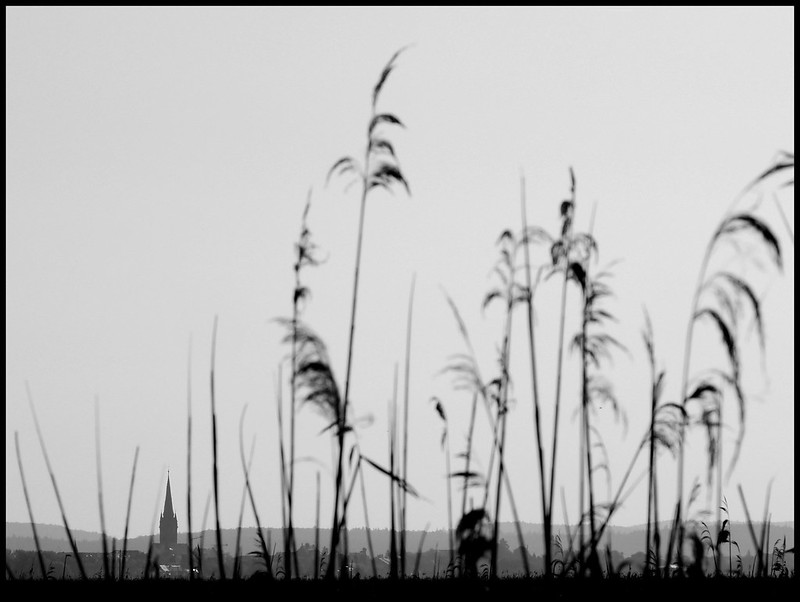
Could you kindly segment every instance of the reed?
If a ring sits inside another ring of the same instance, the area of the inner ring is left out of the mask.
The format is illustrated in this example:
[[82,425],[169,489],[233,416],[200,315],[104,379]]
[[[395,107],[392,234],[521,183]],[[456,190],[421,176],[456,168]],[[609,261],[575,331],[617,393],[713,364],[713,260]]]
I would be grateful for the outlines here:
[[550,541],[552,528],[550,511],[547,502],[547,485],[544,464],[544,458],[539,396],[534,331],[534,288],[531,275],[530,246],[532,242],[528,226],[526,204],[525,177],[521,174],[521,207],[522,229],[522,243],[525,255],[525,269],[526,285],[524,291],[527,309],[528,338],[531,362],[531,374],[534,417],[534,429],[537,452],[540,486],[540,498],[543,528],[545,565],[545,576],[550,579],[552,558]]
[[[737,303],[741,301],[750,306],[757,327],[762,352],[764,348],[764,334],[759,301],[750,284],[742,278],[728,271],[720,270],[708,274],[714,253],[722,243],[749,234],[754,235],[776,267],[782,270],[782,255],[779,241],[766,223],[748,211],[733,213],[738,196],[722,219],[706,246],[693,296],[685,343],[683,368],[681,384],[681,403],[685,406],[694,400],[701,400],[709,394],[716,397],[719,408],[724,387],[732,391],[739,408],[739,429],[728,471],[729,475],[737,460],[745,432],[746,399],[741,384],[741,373],[739,344],[736,337]],[[730,372],[717,370],[712,373],[715,379],[702,374],[690,381],[690,371],[694,326],[703,320],[709,322],[719,333],[730,363]],[[685,453],[682,445],[678,457],[676,519],[677,538],[671,538],[667,559],[672,557],[672,541],[682,542],[684,538],[683,515],[683,490]],[[683,559],[678,551],[677,562],[680,571],[683,567]],[[715,446],[711,446],[710,462],[716,461],[711,455],[716,452]]]
[[[156,496],[155,505],[148,543],[145,563],[142,576],[143,580],[150,580],[151,564],[155,567],[155,574],[157,578],[159,570],[157,564],[158,554],[153,558],[154,536],[156,528],[156,523],[159,515],[160,495],[160,489]],[[160,476],[159,483],[163,483],[164,481],[163,477],[165,472],[163,468]]]
[[[346,527],[346,516],[339,517],[339,506],[342,492],[344,463],[345,440],[351,379],[358,290],[366,201],[369,191],[375,188],[382,188],[388,191],[396,184],[402,184],[410,195],[409,186],[402,173],[392,144],[381,134],[382,124],[403,126],[402,122],[393,114],[377,112],[377,99],[389,75],[394,68],[396,60],[403,49],[399,49],[391,58],[384,68],[373,91],[372,100],[372,112],[367,133],[367,143],[364,153],[363,165],[359,165],[358,161],[352,157],[345,157],[335,162],[328,174],[328,180],[334,173],[340,176],[346,173],[354,172],[362,187],[357,243],[346,369],[340,421],[337,425],[338,437],[338,457],[336,475],[333,526],[331,536],[331,554],[335,555],[340,539],[339,525]],[[334,575],[329,564],[328,575],[331,579]]]
[[215,364],[217,332],[218,321],[217,316],[215,316],[213,328],[212,341],[210,378],[212,438],[213,464],[213,484],[215,516],[217,557],[219,574],[220,580],[225,580],[226,577],[224,567],[224,563],[219,515],[218,459],[217,423],[216,418],[215,375]]
[[109,565],[107,538],[106,533],[103,501],[102,484],[101,454],[100,437],[100,427],[99,402],[97,398],[95,400],[95,431],[96,453],[97,482],[98,490],[98,501],[101,530],[103,561],[103,577],[107,582],[113,578]]
[[125,571],[125,567],[127,555],[127,551],[128,535],[132,501],[134,484],[139,453],[139,446],[137,446],[135,451],[131,475],[128,498],[124,531],[124,535],[120,571],[120,580],[124,580],[126,575]]
[[[658,516],[657,476],[655,427],[656,423],[656,411],[663,388],[665,375],[664,371],[657,372],[656,365],[654,338],[652,324],[648,314],[645,309],[645,326],[643,337],[649,361],[651,380],[651,408],[649,442],[648,487],[648,502],[645,552],[646,550],[645,576],[655,575],[659,577],[660,565],[660,536]],[[653,565],[651,569],[651,548]]]
[[[36,524],[34,519],[31,505],[25,478],[19,445],[19,439],[18,432],[15,430],[14,437],[16,454],[27,510],[30,521],[33,537],[38,559],[41,577],[42,579],[46,578],[47,572],[45,568],[44,560],[36,529]],[[7,573],[13,580],[13,576],[7,566]]]
[[187,370],[187,547],[189,551],[189,580],[194,581],[194,559],[192,549],[192,522],[191,499],[191,474],[192,416],[191,364],[191,356],[192,344],[190,338],[188,355]]
[[455,566],[454,550],[455,552],[452,511],[451,479],[449,433],[447,419],[443,404],[440,399],[434,397],[430,401],[435,403],[435,411],[441,419],[443,424],[443,430],[441,440],[441,446],[444,452],[445,458],[446,491],[448,526],[448,540],[450,556],[450,565]]
[[567,269],[568,265],[568,252],[572,229],[572,224],[575,208],[575,176],[570,167],[571,191],[570,199],[563,201],[561,205],[561,216],[562,220],[561,239],[553,244],[551,252],[554,268],[560,268],[564,273],[561,295],[556,377],[556,386],[554,406],[553,433],[553,438],[551,456],[551,467],[548,488],[549,497],[548,504],[549,513],[552,509],[555,485],[556,465],[558,442],[558,426],[560,409],[563,356],[563,349],[566,306],[566,297],[568,277]]
[[[413,275],[411,285],[408,306],[405,363],[405,376],[403,410],[402,479],[408,482],[408,434],[410,374],[411,342],[413,308],[416,274]],[[401,490],[400,539],[400,578],[406,578],[406,526],[407,492]],[[369,528],[367,524],[367,532],[369,537]],[[452,521],[450,527],[452,533]]]
[[70,546],[80,573],[81,579],[85,580],[88,578],[74,538],[70,529],[53,470],[46,449],[36,413],[29,385],[26,381],[26,390],[28,397],[29,405],[32,414],[37,435],[46,465],[55,494],[62,520]]
[[485,309],[494,299],[501,299],[505,305],[505,320],[502,343],[499,361],[502,373],[498,379],[497,412],[496,424],[500,433],[494,437],[498,440],[498,475],[495,499],[494,528],[491,545],[490,568],[489,573],[492,578],[497,578],[497,549],[499,530],[499,518],[505,465],[504,458],[506,439],[506,420],[508,409],[508,393],[510,377],[509,370],[512,316],[514,307],[522,298],[518,285],[515,280],[516,266],[516,257],[519,246],[510,231],[503,231],[497,243],[501,245],[500,258],[494,272],[501,280],[501,287],[489,291],[482,302]]
[[[391,474],[395,474],[395,460],[396,444],[397,422],[397,366],[395,363],[393,395],[389,403],[389,409],[388,442],[389,448],[388,452],[389,468]],[[390,531],[390,563],[389,578],[395,581],[398,577],[398,564],[395,517],[395,483],[394,479],[389,479]]]

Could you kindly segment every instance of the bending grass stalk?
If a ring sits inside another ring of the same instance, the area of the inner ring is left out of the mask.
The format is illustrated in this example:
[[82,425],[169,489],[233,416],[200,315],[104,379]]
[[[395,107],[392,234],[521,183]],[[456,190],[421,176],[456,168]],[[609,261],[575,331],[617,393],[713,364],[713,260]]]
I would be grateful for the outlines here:
[[[27,509],[30,521],[40,569],[42,579],[47,579],[47,573],[42,552],[37,533],[36,526],[32,511],[22,463],[19,442],[18,432],[15,431],[14,436],[17,459]],[[8,573],[13,580],[13,576],[9,571]]]
[[[766,496],[764,512],[764,519],[762,523],[762,530],[761,549],[764,550],[765,559],[770,550],[764,546],[769,544],[769,534],[771,519],[771,515],[769,512],[769,503],[773,479],[771,479],[768,486]],[[772,564],[762,563],[763,576],[768,576],[768,572]]]
[[99,399],[95,398],[95,428],[96,450],[96,458],[98,495],[99,513],[101,529],[103,560],[104,579],[108,581],[112,578],[109,565],[107,538],[105,524],[103,501],[100,438]]
[[424,541],[430,526],[430,523],[427,523],[422,533],[418,547],[413,574],[418,578],[420,577],[419,573],[419,569],[420,561],[422,556],[422,552]]
[[[153,548],[156,525],[156,522],[159,515],[160,490],[157,490],[156,500],[154,509],[153,520],[152,520],[147,552],[142,579],[144,580],[148,580],[150,576],[151,560],[153,565],[157,565],[158,555],[153,559]],[[163,476],[166,471],[165,467],[162,467],[161,477],[160,475],[159,484],[164,482]],[[158,575],[158,569],[156,569],[156,575]]]
[[[377,578],[377,569],[370,527],[368,514],[366,493],[363,472],[362,470],[359,475],[363,509],[364,511],[365,525],[368,548],[370,556],[373,578]],[[318,545],[318,539],[315,545]],[[319,480],[319,472],[317,476]],[[402,563],[401,567],[405,565]]]
[[[240,421],[240,458],[244,474],[246,491],[249,498],[251,509],[253,513],[256,524],[261,552],[263,558],[267,569],[267,573],[270,578],[273,577],[271,564],[271,560],[267,545],[264,539],[260,520],[255,503],[249,476],[250,469],[249,464],[245,462],[242,431],[243,427],[244,414],[247,408],[245,404]],[[252,449],[250,462],[252,462]]]
[[[249,487],[249,480],[246,476],[241,499],[239,516],[237,526],[237,531],[235,549],[233,575],[233,579],[237,580],[241,579],[240,569],[241,571],[240,553],[241,547],[241,534],[245,504]],[[249,459],[245,471],[245,476],[249,473],[252,463],[255,444],[255,435],[252,441]],[[242,423],[240,420],[240,449],[242,444],[241,435]],[[243,420],[245,411],[247,406],[245,405],[241,418]]]
[[525,269],[527,292],[528,335],[531,363],[532,388],[534,412],[534,429],[537,446],[540,483],[543,529],[544,534],[545,576],[550,577],[552,572],[551,563],[552,559],[551,554],[550,540],[552,528],[549,508],[547,504],[547,487],[544,463],[541,428],[540,406],[539,401],[534,332],[534,321],[533,290],[531,276],[530,257],[526,205],[525,177],[521,174],[521,206],[523,233],[523,243],[525,254]]
[[26,389],[30,408],[32,413],[37,434],[47,468],[55,494],[67,536],[80,573],[81,579],[86,580],[88,577],[85,571],[75,540],[69,527],[63,505],[57,485],[54,473],[51,466],[39,424],[29,385],[26,381]]
[[508,468],[504,472],[504,478],[510,505],[512,511],[512,515],[519,544],[521,558],[526,577],[530,577],[531,573],[526,548],[516,505],[511,486],[511,481],[508,472]]
[[[773,260],[778,268],[782,270],[782,263],[780,247],[777,239],[768,227],[750,213],[733,214],[734,207],[744,192],[743,190],[734,200],[724,215],[720,224],[707,244],[693,297],[692,306],[685,343],[683,371],[681,385],[681,404],[685,405],[688,401],[689,372],[693,338],[693,329],[695,321],[704,315],[709,315],[716,320],[725,341],[734,371],[734,382],[740,402],[740,417],[744,417],[744,398],[739,388],[738,362],[736,358],[736,344],[731,338],[723,321],[712,310],[706,309],[698,312],[701,294],[705,288],[707,271],[712,254],[717,242],[727,234],[734,234],[743,230],[750,230],[757,233],[771,253]],[[680,445],[678,459],[678,491],[677,502],[678,506],[677,521],[679,548],[684,536],[684,527],[682,519],[683,489],[685,454],[684,446]],[[683,569],[683,556],[678,552],[677,557],[679,572]],[[738,453],[740,437],[731,466],[732,467]],[[683,431],[686,425],[681,422],[681,441],[683,441]],[[758,304],[754,302],[756,314],[758,312]],[[671,546],[668,551],[668,560],[671,556]]]
[[199,538],[200,540],[198,544],[198,571],[202,579],[203,571],[202,563],[203,559],[204,541],[206,529],[208,514],[212,497],[211,491],[208,493],[203,515],[201,530]]
[[137,446],[135,451],[131,476],[127,506],[124,533],[122,555],[120,567],[120,580],[124,580],[126,576],[125,569],[126,559],[127,553],[128,533],[131,510],[133,490],[139,453],[139,446]]
[[741,485],[738,485],[737,487],[744,509],[749,531],[754,545],[756,549],[757,574],[761,575],[763,571],[763,550],[761,542],[755,533]]
[[777,197],[773,195],[773,199],[781,217],[783,223],[786,229],[791,241],[791,242],[794,247],[794,236],[793,231],[790,225],[786,215]]
[[224,563],[222,547],[222,540],[219,516],[219,498],[218,475],[218,448],[215,403],[215,361],[218,318],[215,314],[212,339],[211,365],[210,376],[212,432],[213,464],[213,484],[215,512],[217,554],[218,565],[221,581],[226,579],[224,567]]
[[[572,563],[571,559],[576,558],[576,553],[574,549],[574,544],[572,532],[569,519],[565,494],[563,487],[560,487],[560,494],[562,505],[562,510],[564,515],[564,519],[568,540],[568,544],[569,554],[567,558]],[[566,561],[562,559],[562,568],[566,567]],[[582,516],[578,519],[582,521]],[[577,525],[576,530],[577,532]]]

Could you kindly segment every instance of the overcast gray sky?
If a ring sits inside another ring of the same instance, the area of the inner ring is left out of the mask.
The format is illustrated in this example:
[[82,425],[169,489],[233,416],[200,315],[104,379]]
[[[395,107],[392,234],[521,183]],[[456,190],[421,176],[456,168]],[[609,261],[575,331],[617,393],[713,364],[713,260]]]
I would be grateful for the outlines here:
[[[409,481],[427,498],[409,506],[409,528],[446,526],[444,460],[431,396],[442,398],[450,421],[453,454],[463,449],[471,399],[440,374],[450,354],[465,350],[440,288],[444,286],[461,310],[486,375],[494,374],[502,324],[499,305],[480,312],[502,229],[519,229],[520,171],[526,174],[529,221],[557,233],[559,204],[569,193],[569,166],[577,177],[576,228],[586,230],[594,203],[601,266],[615,259],[611,310],[620,320],[610,331],[630,349],[606,371],[629,417],[627,433],[601,409],[596,420],[607,446],[613,486],[617,485],[648,421],[649,371],[641,338],[644,305],[652,317],[658,361],[667,372],[664,400],[677,400],[687,320],[705,244],[736,195],[783,150],[794,152],[794,8],[629,9],[451,8],[6,8],[6,521],[28,521],[14,450],[13,431],[19,433],[36,522],[59,523],[59,515],[25,397],[28,380],[71,526],[98,530],[93,399],[99,398],[107,529],[121,536],[134,449],[141,446],[130,533],[148,533],[156,504],[163,504],[163,471],[170,468],[180,531],[185,529],[187,364],[191,339],[194,422],[194,526],[199,528],[210,481],[209,363],[213,319],[219,315],[217,370],[223,527],[235,527],[242,491],[238,423],[246,403],[245,447],[255,435],[254,481],[262,523],[280,525],[280,507],[275,410],[277,365],[286,352],[275,318],[292,313],[292,251],[308,189],[313,188],[309,226],[327,261],[303,276],[313,293],[303,317],[327,342],[336,374],[344,376],[360,191],[324,178],[335,159],[362,154],[373,86],[391,53],[410,43],[382,91],[380,107],[397,115],[408,127],[389,133],[413,194],[377,192],[368,199],[351,396],[359,424],[363,453],[385,463],[387,415],[395,363],[402,367],[408,292],[413,273],[417,278],[412,347]],[[761,363],[749,313],[742,324],[743,374],[749,400],[742,456],[725,490],[734,520],[744,520],[735,485],[744,486],[751,512],[760,516],[769,481],[773,520],[794,519],[794,248],[768,188],[758,214],[774,228],[785,250],[784,272],[727,258],[727,269],[743,270],[762,298],[767,337],[766,361]],[[512,342],[513,403],[508,435],[508,467],[522,520],[540,521],[524,312],[518,310]],[[313,526],[315,472],[322,472],[323,525],[330,523],[332,447],[321,416],[304,407],[299,415],[296,523]],[[557,484],[564,489],[571,520],[577,515],[578,356],[569,354],[566,365]],[[537,291],[539,369],[546,425],[552,420],[560,281],[554,276]],[[725,365],[718,334],[705,325],[696,331],[695,365]],[[388,525],[388,498],[385,477],[369,472],[370,523]],[[646,490],[641,482],[614,522],[629,525],[646,521]],[[705,442],[698,430],[688,441],[687,485],[705,472]],[[662,517],[674,501],[675,463],[666,453],[659,462]],[[723,454],[729,459],[738,426],[736,404],[726,399]],[[785,188],[777,198],[794,228],[794,188]],[[485,425],[480,425],[477,453],[484,468],[490,448]],[[567,333],[578,329],[579,301],[571,290]],[[351,524],[364,524],[360,503],[353,502]],[[598,497],[607,499],[604,478],[599,478]],[[738,201],[744,206],[757,200],[758,191]],[[563,521],[558,494],[555,521]],[[692,510],[705,508],[705,492]]]

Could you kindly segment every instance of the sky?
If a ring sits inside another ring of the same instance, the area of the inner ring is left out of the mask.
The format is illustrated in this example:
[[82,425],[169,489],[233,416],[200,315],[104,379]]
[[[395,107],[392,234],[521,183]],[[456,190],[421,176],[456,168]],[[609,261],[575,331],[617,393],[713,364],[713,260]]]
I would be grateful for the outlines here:
[[[411,281],[416,277],[409,377],[409,481],[422,497],[409,503],[408,528],[446,528],[447,483],[441,421],[430,399],[439,397],[447,414],[453,470],[462,470],[471,397],[442,372],[452,355],[466,350],[443,292],[459,307],[487,381],[497,375],[504,316],[499,304],[481,308],[499,252],[496,242],[502,230],[520,231],[521,174],[525,176],[528,221],[556,235],[573,168],[576,179],[576,230],[592,230],[599,248],[598,270],[614,262],[608,310],[618,318],[607,330],[627,347],[602,368],[627,416],[627,428],[601,406],[592,418],[605,446],[612,490],[616,489],[649,422],[650,372],[642,336],[645,308],[652,320],[658,366],[666,372],[663,402],[678,400],[691,302],[707,243],[728,209],[753,207],[778,236],[784,265],[779,271],[750,236],[737,253],[725,246],[711,264],[746,277],[761,300],[766,336],[763,359],[747,309],[738,328],[747,413],[740,458],[723,489],[734,521],[745,519],[736,486],[742,485],[751,514],[762,516],[768,487],[773,521],[794,520],[794,188],[766,184],[740,194],[783,151],[794,152],[794,8],[38,8],[6,7],[6,521],[29,521],[13,440],[17,432],[34,519],[57,525],[61,518],[37,437],[25,387],[30,391],[71,528],[99,530],[95,422],[98,407],[106,529],[121,537],[135,452],[138,448],[130,534],[151,532],[169,471],[180,531],[186,530],[187,408],[191,389],[193,528],[200,527],[211,487],[210,361],[213,323],[218,318],[216,372],[222,527],[236,527],[244,484],[240,448],[253,449],[252,480],[262,524],[281,525],[277,407],[281,362],[284,405],[288,399],[286,347],[278,318],[292,315],[293,251],[306,198],[312,196],[308,225],[325,262],[302,273],[311,294],[301,316],[324,340],[341,387],[345,372],[360,198],[359,186],[325,176],[336,159],[363,155],[374,84],[392,53],[405,46],[381,92],[378,109],[395,114],[406,127],[384,126],[412,192],[374,190],[367,199],[351,386],[352,415],[362,453],[380,464],[388,464],[388,410],[396,366],[403,401],[406,319]],[[526,312],[521,306],[513,314],[507,466],[521,520],[540,523]],[[296,525],[313,527],[319,472],[323,527],[332,519],[333,448],[323,415],[308,405],[297,413]],[[579,355],[565,351],[554,520],[563,523],[562,488],[569,521],[577,517]],[[561,275],[543,279],[536,293],[536,350],[548,466],[555,396]],[[727,366],[719,335],[705,321],[696,327],[691,370]],[[375,470],[365,472],[371,526],[389,526],[388,480]],[[705,484],[706,444],[701,428],[693,428],[687,440],[686,491],[696,477]],[[665,451],[658,458],[660,515],[669,516],[675,499],[676,461]],[[635,525],[646,521],[646,488],[641,480],[614,517],[614,524]],[[740,426],[736,401],[728,396],[723,405],[723,462],[727,468]],[[485,471],[491,446],[483,409],[476,424],[476,463]],[[579,329],[579,294],[570,284],[566,307],[567,338]],[[713,505],[704,486],[690,510],[696,518]],[[597,471],[596,496],[609,500],[606,472]],[[364,525],[361,500],[353,500],[349,524]],[[539,248],[533,261],[545,263],[548,249]],[[454,505],[460,507],[459,484],[452,482]],[[500,520],[511,520],[505,499]],[[643,474],[638,463],[630,484]]]

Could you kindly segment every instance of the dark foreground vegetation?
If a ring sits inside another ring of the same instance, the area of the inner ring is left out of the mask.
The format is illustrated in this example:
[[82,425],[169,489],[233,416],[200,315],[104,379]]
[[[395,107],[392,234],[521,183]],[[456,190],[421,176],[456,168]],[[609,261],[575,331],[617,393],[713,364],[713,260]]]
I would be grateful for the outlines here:
[[[758,213],[760,201],[745,207],[742,194],[729,207],[708,239],[690,306],[678,401],[663,401],[664,378],[649,317],[643,314],[641,352],[649,359],[651,388],[641,396],[650,414],[649,427],[636,438],[630,457],[608,499],[599,499],[598,468],[612,474],[604,459],[602,435],[593,423],[595,405],[601,402],[623,412],[603,371],[613,354],[626,349],[610,333],[611,269],[596,266],[598,242],[591,232],[576,232],[575,217],[579,202],[576,176],[570,168],[566,199],[554,206],[562,222],[555,236],[527,221],[524,178],[521,183],[521,223],[499,234],[495,286],[484,297],[483,306],[501,310],[504,326],[497,339],[497,370],[486,378],[477,361],[472,342],[454,301],[445,294],[464,344],[443,369],[453,377],[454,388],[473,395],[466,450],[451,451],[447,417],[442,400],[431,400],[442,426],[442,449],[447,468],[448,551],[439,553],[430,570],[419,570],[423,551],[407,549],[406,512],[408,497],[417,495],[408,472],[409,361],[412,349],[414,283],[409,294],[402,397],[395,378],[394,400],[389,409],[390,434],[385,457],[368,457],[359,446],[358,427],[351,422],[350,392],[366,203],[377,189],[411,192],[387,132],[404,125],[396,115],[378,110],[379,95],[400,56],[399,50],[384,68],[374,88],[364,149],[335,162],[328,175],[329,185],[356,186],[360,192],[360,211],[345,375],[342,387],[333,373],[324,341],[300,317],[309,292],[303,284],[303,269],[319,264],[307,222],[312,196],[305,204],[293,267],[296,288],[286,298],[292,305],[292,317],[279,320],[289,349],[288,400],[280,387],[277,396],[283,537],[277,547],[260,535],[256,551],[245,557],[238,536],[232,561],[223,557],[218,513],[217,440],[214,379],[215,319],[210,372],[214,488],[215,554],[188,553],[177,569],[188,579],[168,579],[153,543],[142,557],[127,555],[127,523],[121,547],[103,537],[104,553],[90,559],[81,554],[72,538],[31,399],[34,420],[72,550],[70,576],[39,549],[21,569],[6,552],[6,579],[47,589],[50,580],[66,580],[61,593],[78,586],[112,592],[124,580],[132,592],[157,584],[164,591],[214,593],[224,580],[228,588],[269,582],[266,592],[276,595],[371,597],[413,595],[472,597],[545,594],[549,598],[719,596],[771,597],[785,594],[795,575],[785,565],[795,543],[776,540],[770,530],[769,491],[763,517],[751,517],[743,488],[736,489],[749,525],[746,533],[731,533],[727,503],[723,470],[735,466],[745,433],[747,397],[742,385],[741,331],[746,320],[752,321],[762,349],[765,336],[760,301],[752,283],[733,268],[716,267],[719,253],[733,249],[756,270],[783,270],[783,252],[779,237]],[[293,532],[297,410],[311,404],[330,421],[327,430],[336,451],[329,542],[319,542],[320,512],[318,504],[315,546],[301,549]],[[514,349],[529,353],[532,391],[514,393],[533,401],[531,461],[540,486],[543,556],[537,559],[526,553],[512,487],[505,462],[507,416],[510,410],[510,354],[513,334],[523,339]],[[559,419],[563,418],[562,373],[568,350],[580,365],[579,435],[581,463],[576,469],[581,510],[565,538],[553,533],[553,511],[566,502],[555,497],[561,476],[556,473]],[[646,465],[647,532],[641,547],[646,551],[636,569],[601,545],[611,520],[636,483],[630,477],[636,465]],[[544,284],[560,288],[558,340],[548,346],[557,358],[555,395],[538,389],[534,292]],[[374,470],[384,475],[391,494],[389,553],[376,553],[370,534],[363,470]],[[689,429],[699,429],[707,436],[706,482],[684,483],[685,439]],[[668,517],[659,517],[657,457],[670,453],[678,466],[677,497]],[[793,153],[784,153],[744,189],[793,186]],[[727,361],[723,366],[699,369],[692,361],[692,343],[699,331],[716,338]],[[354,494],[361,497],[368,546],[359,553],[348,548],[348,523]],[[475,423],[484,413],[492,436],[485,473],[478,472],[473,460]],[[240,453],[245,485],[242,499],[248,501],[260,534],[261,526],[250,482],[249,464],[240,432]],[[499,538],[500,511],[507,498],[519,541],[506,543]],[[570,336],[564,331],[568,294],[580,299],[580,330]],[[735,444],[722,452],[722,432],[732,413],[738,420]],[[191,475],[192,405],[188,399],[187,474]],[[716,520],[697,512],[703,487]],[[503,555],[516,549],[520,563],[511,571],[505,569]],[[100,449],[97,453],[100,518],[104,533]],[[746,537],[756,553],[742,559],[738,541]],[[544,403],[553,411],[553,424],[544,424],[539,411]],[[17,441],[19,468],[27,501],[23,464]],[[186,500],[191,535],[191,480]],[[137,448],[131,473],[130,492],[136,480]],[[337,552],[332,563],[323,549]],[[793,246],[793,231],[784,223]]]
[[573,600],[598,599],[628,600],[775,599],[791,599],[789,593],[796,590],[796,579],[749,578],[692,580],[684,579],[663,580],[658,583],[638,577],[598,580],[565,579],[552,581],[541,578],[506,578],[493,581],[465,579],[429,580],[412,579],[406,580],[371,579],[336,581],[294,579],[290,581],[279,580],[266,583],[260,580],[236,581],[129,581],[125,582],[83,581],[52,582],[46,581],[6,583],[7,590],[32,595],[118,595],[134,597],[154,594],[160,596],[205,596],[250,595],[280,600],[297,599],[376,600],[447,599],[470,600],[515,599]]

